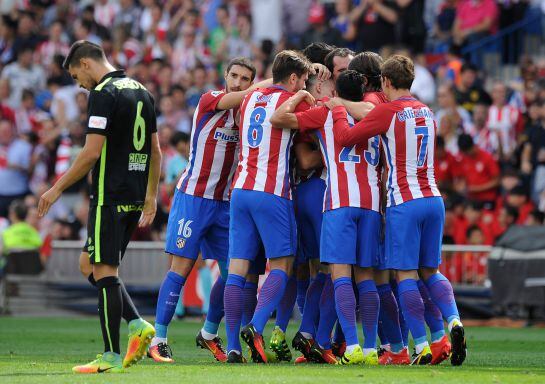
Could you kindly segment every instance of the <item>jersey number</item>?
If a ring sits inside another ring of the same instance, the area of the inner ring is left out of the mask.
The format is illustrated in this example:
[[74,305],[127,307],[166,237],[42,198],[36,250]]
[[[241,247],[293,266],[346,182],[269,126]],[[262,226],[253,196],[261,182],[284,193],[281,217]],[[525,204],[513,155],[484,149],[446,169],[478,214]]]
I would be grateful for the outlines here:
[[[417,137],[417,150],[418,154],[417,165],[419,167],[424,167],[427,153],[428,139],[429,135],[428,134],[428,126],[416,126],[415,129],[415,133]],[[419,141],[419,137],[421,137],[420,143],[420,147],[418,147]]]
[[250,123],[248,132],[247,137],[249,146],[253,148],[258,147],[262,140],[263,136],[263,127],[262,125],[265,119],[266,115],[266,111],[264,107],[259,107],[254,109],[250,117]]
[[[374,138],[369,139],[368,147],[371,150],[364,150],[364,157],[368,164],[372,166],[378,165],[379,159],[379,137],[375,136]],[[360,155],[356,155],[356,145],[351,147],[344,147],[339,155],[339,162],[349,162],[360,163],[361,159]]]
[[[191,236],[192,232],[190,225],[193,221],[191,220],[184,221],[186,220],[183,217],[182,219],[178,221],[179,227],[178,232],[178,236],[182,236],[186,238],[188,238]],[[184,224],[185,221],[185,225]]]
[[145,121],[141,114],[143,106],[143,102],[140,100],[137,104],[137,108],[136,117],[134,122],[133,139],[133,143],[136,150],[138,151],[142,150],[145,142]]

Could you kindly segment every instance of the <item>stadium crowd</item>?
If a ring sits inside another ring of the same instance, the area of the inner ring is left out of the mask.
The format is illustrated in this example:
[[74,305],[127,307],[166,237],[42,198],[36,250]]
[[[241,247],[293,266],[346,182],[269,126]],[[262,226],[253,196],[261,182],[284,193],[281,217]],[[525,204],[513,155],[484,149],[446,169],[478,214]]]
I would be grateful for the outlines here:
[[[27,222],[37,229],[44,240],[43,254],[48,255],[52,239],[77,240],[85,237],[88,203],[87,180],[83,180],[66,192],[46,218],[39,220],[37,214],[37,198],[66,171],[84,144],[87,107],[87,91],[77,88],[61,64],[73,41],[83,39],[102,44],[111,62],[142,83],[155,97],[158,116],[158,131],[163,154],[159,213],[151,229],[138,231],[136,240],[163,240],[171,197],[180,174],[187,163],[193,113],[202,94],[211,89],[222,89],[224,64],[236,56],[251,57],[257,68],[257,80],[270,77],[270,66],[275,53],[284,48],[301,48],[312,42],[321,41],[358,52],[366,50],[378,51],[385,57],[394,52],[410,53],[416,60],[416,77],[412,90],[415,96],[434,107],[439,135],[436,170],[438,181],[447,205],[444,243],[467,244],[492,244],[512,224],[543,225],[545,209],[545,62],[522,56],[520,63],[520,78],[508,83],[488,78],[479,62],[460,56],[460,49],[523,18],[533,5],[528,1],[509,2],[489,0],[340,0],[334,1],[288,0],[271,1],[263,0],[96,0],[2,0],[0,7],[0,218],[3,229],[9,225],[8,210],[13,201],[23,199],[28,208]],[[442,56],[441,65],[429,66],[426,59],[430,54]]]

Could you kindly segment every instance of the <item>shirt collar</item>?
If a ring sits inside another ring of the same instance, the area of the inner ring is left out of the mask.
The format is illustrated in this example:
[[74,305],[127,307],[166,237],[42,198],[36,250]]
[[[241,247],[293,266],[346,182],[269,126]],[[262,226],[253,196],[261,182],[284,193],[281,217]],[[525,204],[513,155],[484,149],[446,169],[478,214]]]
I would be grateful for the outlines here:
[[103,78],[99,80],[98,84],[100,84],[108,78],[117,77],[124,77],[126,76],[124,70],[116,70],[111,72],[110,72],[105,75],[104,76]]

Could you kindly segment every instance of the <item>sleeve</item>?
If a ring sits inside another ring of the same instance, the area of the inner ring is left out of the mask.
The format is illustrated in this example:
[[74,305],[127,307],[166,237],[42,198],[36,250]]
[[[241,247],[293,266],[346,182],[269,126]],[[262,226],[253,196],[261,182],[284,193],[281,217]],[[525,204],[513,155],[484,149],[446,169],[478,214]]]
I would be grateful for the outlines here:
[[199,103],[199,108],[201,113],[213,111],[216,111],[216,108],[219,101],[227,94],[223,91],[210,91],[201,96]]
[[315,129],[319,129],[323,127],[325,123],[327,118],[328,112],[327,107],[322,107],[311,108],[304,111],[295,113],[298,122],[299,130],[302,132]]
[[388,109],[387,104],[381,104],[376,107],[362,120],[352,127],[348,126],[347,113],[344,106],[337,106],[332,111],[334,124],[333,127],[335,139],[344,147],[352,146],[364,142],[373,137],[387,132],[389,124],[389,118],[391,113]]
[[157,133],[157,119],[155,105],[155,100],[151,93],[148,93],[152,107],[151,113],[152,111],[151,128],[151,133]]
[[107,136],[110,128],[113,115],[113,110],[115,103],[115,99],[110,93],[106,92],[92,90],[89,95],[88,110],[87,134],[97,134]]

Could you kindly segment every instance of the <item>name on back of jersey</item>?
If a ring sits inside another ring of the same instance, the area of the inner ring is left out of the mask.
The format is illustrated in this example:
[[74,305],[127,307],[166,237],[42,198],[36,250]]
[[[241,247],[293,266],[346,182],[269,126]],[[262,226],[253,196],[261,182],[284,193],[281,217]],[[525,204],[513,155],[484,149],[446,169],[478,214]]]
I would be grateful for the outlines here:
[[239,140],[239,132],[237,129],[221,128],[217,128],[214,134],[214,139],[219,141],[232,142],[238,142]]
[[408,119],[424,118],[428,118],[433,119],[433,114],[430,109],[426,108],[416,109],[411,109],[413,108],[409,109],[406,109],[397,113],[397,119],[400,121],[404,121]]
[[147,162],[148,158],[148,154],[136,153],[130,153],[129,156],[128,170],[131,171],[145,171],[146,169]]

